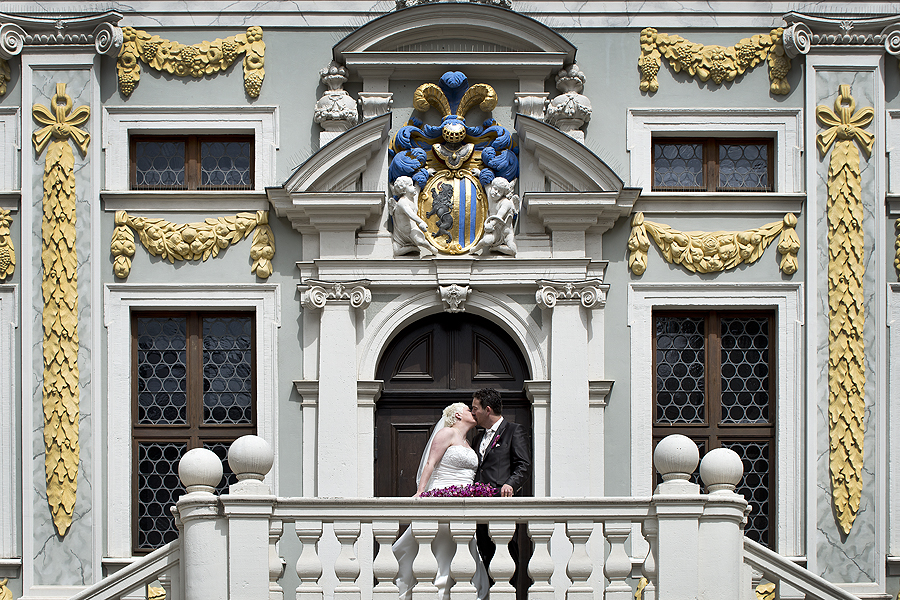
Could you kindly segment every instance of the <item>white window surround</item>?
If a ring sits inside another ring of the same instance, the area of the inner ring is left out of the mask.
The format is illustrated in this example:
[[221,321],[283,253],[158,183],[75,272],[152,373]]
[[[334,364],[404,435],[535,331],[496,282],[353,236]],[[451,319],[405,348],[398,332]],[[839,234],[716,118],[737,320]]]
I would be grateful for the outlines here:
[[642,199],[656,196],[675,197],[671,192],[652,192],[652,136],[664,136],[773,137],[775,141],[775,193],[715,192],[716,196],[730,196],[744,200],[748,196],[764,199],[802,192],[800,137],[803,131],[801,109],[759,109],[737,108],[693,109],[662,108],[658,109],[632,109],[628,110],[626,127],[627,149],[630,154],[630,186],[643,188]]
[[280,326],[280,286],[275,284],[168,285],[158,284],[106,284],[104,293],[105,323],[107,331],[107,404],[105,408],[107,437],[106,492],[107,504],[105,557],[126,558],[132,554],[132,513],[131,316],[132,310],[176,309],[209,310],[254,309],[256,321],[257,387],[256,391],[257,413],[257,435],[267,440],[276,451],[275,462],[265,480],[277,495],[278,467],[277,369],[278,359],[277,331]]
[[888,110],[886,122],[887,132],[885,138],[886,144],[888,175],[888,185],[887,200],[892,214],[897,215],[900,211],[900,149],[897,145],[900,138],[900,110]]
[[[889,485],[888,490],[889,506],[888,565],[900,563],[896,557],[900,556],[900,504],[897,500],[900,496],[900,435],[900,419],[892,418],[888,420],[889,437],[888,468]],[[889,386],[890,412],[900,399],[900,283],[889,283],[888,288],[888,314]]]
[[106,177],[104,190],[125,191],[129,189],[129,134],[134,133],[144,134],[187,133],[254,133],[255,159],[254,190],[261,191],[267,187],[276,185],[276,166],[275,155],[279,145],[278,110],[275,106],[207,106],[109,106],[103,108],[103,148],[105,152],[105,171]]
[[16,336],[18,309],[18,285],[0,285],[0,505],[3,509],[0,513],[0,559],[20,558],[17,539],[17,529],[19,498],[17,493],[18,469],[17,451],[18,445],[16,406],[18,402],[15,387],[16,378],[15,374]]
[[19,189],[17,178],[19,150],[19,127],[20,111],[18,107],[0,107],[0,191],[9,191]]
[[631,475],[631,494],[635,496],[651,495],[652,439],[654,405],[652,373],[649,366],[653,364],[652,339],[652,314],[655,309],[710,309],[719,308],[774,309],[776,313],[777,335],[775,342],[777,360],[775,469],[777,480],[772,486],[775,491],[774,518],[771,522],[776,552],[788,557],[803,556],[804,460],[805,408],[802,391],[803,286],[799,283],[754,283],[727,284],[707,283],[630,283],[628,295],[628,321],[631,332]]

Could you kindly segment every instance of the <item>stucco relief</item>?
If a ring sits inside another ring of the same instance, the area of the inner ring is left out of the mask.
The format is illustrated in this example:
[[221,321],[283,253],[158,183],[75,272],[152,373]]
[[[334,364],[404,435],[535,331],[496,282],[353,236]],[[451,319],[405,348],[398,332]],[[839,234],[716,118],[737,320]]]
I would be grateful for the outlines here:
[[57,83],[50,108],[35,103],[32,110],[34,119],[45,126],[33,133],[32,140],[38,156],[46,149],[43,183],[42,251],[43,337],[43,395],[45,462],[47,497],[59,536],[65,535],[72,522],[76,495],[80,448],[79,442],[78,289],[77,283],[75,159],[69,141],[70,137],[84,155],[90,142],[90,135],[78,127],[87,121],[90,115],[89,106],[73,107],[72,99],[65,93],[66,83]]
[[833,111],[825,105],[816,106],[816,118],[826,129],[816,136],[817,146],[822,157],[831,149],[828,177],[828,197],[826,213],[828,225],[828,296],[829,312],[828,361],[830,470],[834,507],[839,525],[845,534],[849,533],[859,509],[862,486],[866,367],[864,335],[865,321],[864,292],[864,241],[862,225],[864,214],[858,145],[870,157],[875,139],[875,134],[862,130],[873,121],[875,114],[871,106],[856,111],[850,85],[840,85]]
[[253,98],[258,98],[265,75],[264,64],[265,45],[262,28],[252,25],[245,33],[222,39],[190,45],[168,40],[131,27],[122,28],[124,40],[117,61],[119,88],[123,95],[130,96],[140,79],[140,62],[142,61],[155,70],[168,72],[177,76],[198,78],[226,69],[243,53],[244,85],[246,93]]
[[549,102],[546,113],[545,121],[577,140],[584,143],[585,135],[581,128],[591,119],[592,107],[589,98],[583,95],[585,76],[575,63],[568,67],[559,71],[556,76],[556,87],[562,93]]
[[314,113],[314,122],[318,124],[327,132],[340,133],[356,125],[359,119],[356,101],[343,89],[343,85],[347,80],[347,69],[333,60],[330,65],[319,71],[320,80],[327,88],[323,94],[316,103]]
[[114,273],[119,278],[127,278],[131,269],[131,259],[135,252],[134,231],[138,232],[140,242],[152,255],[161,257],[173,263],[177,260],[205,260],[217,256],[219,251],[246,238],[250,233],[254,233],[250,254],[252,261],[251,272],[264,279],[269,277],[273,270],[271,260],[274,256],[274,235],[268,223],[268,212],[240,213],[232,217],[209,218],[202,222],[183,224],[178,224],[157,218],[133,217],[125,211],[117,211],[115,217],[116,227],[112,237],[110,249],[114,257]]
[[630,270],[636,275],[642,275],[647,269],[647,256],[651,237],[659,248],[665,260],[671,264],[678,264],[689,272],[709,273],[725,271],[746,263],[752,263],[759,259],[776,236],[781,235],[777,250],[782,254],[780,270],[789,275],[795,274],[798,268],[797,255],[800,249],[800,242],[795,230],[798,218],[789,212],[781,221],[770,223],[754,229],[739,232],[729,231],[705,232],[699,231],[683,232],[666,225],[645,220],[643,213],[636,213],[632,220],[632,231],[628,241]]
[[10,211],[2,209],[0,209],[0,280],[6,279],[14,273],[16,264],[16,259],[15,250],[10,235],[10,231],[9,227],[11,223]]
[[782,28],[772,29],[769,34],[758,34],[740,41],[733,46],[705,45],[692,42],[676,35],[660,33],[654,28],[649,27],[642,30],[640,35],[641,55],[637,61],[641,76],[640,89],[644,92],[656,92],[659,86],[657,76],[661,63],[661,57],[665,58],[676,73],[683,71],[691,77],[697,77],[702,81],[712,80],[716,84],[731,81],[766,60],[769,68],[770,92],[777,95],[787,94],[791,89],[786,79],[791,67],[791,59],[785,54]]

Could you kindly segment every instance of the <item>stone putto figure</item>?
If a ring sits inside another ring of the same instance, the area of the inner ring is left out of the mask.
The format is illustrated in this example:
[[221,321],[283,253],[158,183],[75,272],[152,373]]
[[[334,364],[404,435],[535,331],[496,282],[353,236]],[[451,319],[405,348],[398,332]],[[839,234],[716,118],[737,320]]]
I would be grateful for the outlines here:
[[483,236],[472,249],[472,253],[482,255],[491,250],[513,256],[517,253],[514,224],[520,209],[519,195],[513,193],[515,186],[515,180],[509,181],[502,177],[495,177],[486,188],[488,199],[490,216],[485,221]]
[[391,190],[394,196],[389,196],[388,203],[389,212],[393,218],[393,246],[395,256],[418,251],[420,258],[435,255],[432,245],[427,241],[425,235],[428,230],[428,224],[417,214],[417,201],[420,191],[419,186],[408,176],[401,176],[395,180]]
[[545,121],[580,142],[584,143],[584,133],[580,128],[591,119],[592,108],[590,100],[582,94],[585,78],[584,74],[575,63],[569,67],[561,69],[556,77],[556,85],[561,94],[553,99],[548,106]]

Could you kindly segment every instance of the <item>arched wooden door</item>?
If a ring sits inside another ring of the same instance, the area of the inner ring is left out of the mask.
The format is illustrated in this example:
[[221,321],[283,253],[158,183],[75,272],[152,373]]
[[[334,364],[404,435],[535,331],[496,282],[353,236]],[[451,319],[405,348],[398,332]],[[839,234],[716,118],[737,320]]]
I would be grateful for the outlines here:
[[[470,404],[474,390],[491,386],[502,394],[504,417],[523,425],[528,433],[532,431],[531,409],[524,392],[524,381],[529,378],[528,367],[519,349],[507,333],[487,319],[465,313],[440,313],[422,319],[408,326],[395,337],[381,358],[376,377],[384,382],[384,389],[376,407],[375,494],[379,496],[411,496],[416,490],[415,476],[425,444],[444,407],[458,400]],[[532,487],[530,479],[526,484],[526,492],[530,495]]]

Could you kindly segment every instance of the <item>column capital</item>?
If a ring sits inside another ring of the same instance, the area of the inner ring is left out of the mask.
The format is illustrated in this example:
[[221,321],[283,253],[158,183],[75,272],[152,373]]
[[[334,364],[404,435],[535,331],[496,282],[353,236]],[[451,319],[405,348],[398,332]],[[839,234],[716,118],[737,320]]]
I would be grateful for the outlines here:
[[371,302],[372,298],[368,280],[360,280],[337,282],[330,282],[312,279],[308,279],[297,288],[302,292],[301,305],[307,309],[322,309],[329,301],[348,302],[352,308],[363,309],[367,308]]
[[579,303],[586,308],[600,308],[604,306],[606,301],[606,296],[609,286],[598,279],[588,279],[579,281],[567,281],[537,280],[538,289],[535,295],[536,301],[541,308],[552,309],[558,304],[570,304]]
[[123,43],[123,30],[117,25],[123,15],[114,10],[85,16],[68,18],[2,15],[0,22],[0,58],[8,60],[20,54],[26,46],[77,46],[94,45],[97,53],[113,57],[117,56]]

